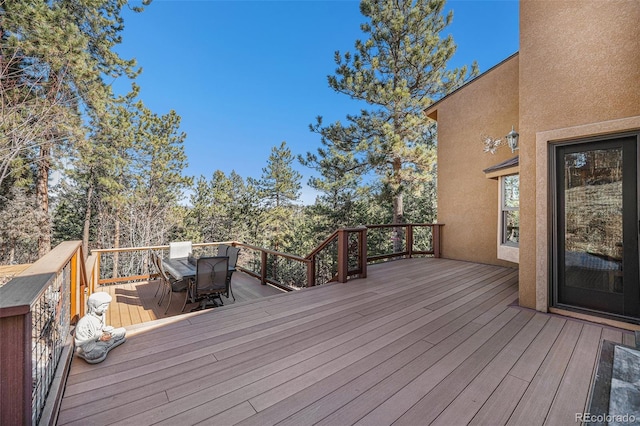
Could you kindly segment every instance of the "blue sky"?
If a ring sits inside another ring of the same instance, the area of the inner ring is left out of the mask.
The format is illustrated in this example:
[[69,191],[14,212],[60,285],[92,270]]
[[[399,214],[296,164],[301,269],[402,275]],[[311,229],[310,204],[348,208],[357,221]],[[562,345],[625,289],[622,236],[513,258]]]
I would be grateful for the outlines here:
[[[142,14],[126,12],[123,41],[117,50],[123,58],[135,58],[143,71],[136,81],[141,87],[140,99],[155,113],[164,114],[173,108],[182,118],[181,130],[187,134],[185,148],[189,164],[184,174],[210,178],[215,170],[221,170],[227,174],[234,170],[242,176],[259,178],[272,148],[285,140],[295,155],[315,150],[320,144],[318,135],[311,133],[307,127],[321,114],[327,124],[359,111],[361,106],[344,95],[335,93],[328,87],[327,76],[335,72],[334,51],[353,52],[355,39],[365,39],[359,25],[366,20],[359,12],[359,2],[354,0],[313,1],[299,0],[279,1],[155,0]],[[452,68],[477,61],[482,73],[518,50],[518,2],[514,0],[450,0],[446,6],[454,12],[453,22],[442,35],[452,34],[458,48],[448,67]],[[114,82],[114,89],[121,92],[130,87],[127,79]],[[314,194],[305,186],[302,199],[308,203],[313,202]],[[295,167],[303,174],[304,185],[312,172],[296,163]]]

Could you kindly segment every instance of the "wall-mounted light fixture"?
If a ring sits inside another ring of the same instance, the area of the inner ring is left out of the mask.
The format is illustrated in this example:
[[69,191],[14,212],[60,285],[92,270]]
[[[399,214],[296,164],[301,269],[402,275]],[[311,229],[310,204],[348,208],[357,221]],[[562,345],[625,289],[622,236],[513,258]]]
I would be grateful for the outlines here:
[[515,152],[515,150],[519,149],[518,142],[519,138],[519,134],[515,131],[515,127],[513,125],[512,128],[510,132],[505,136],[505,138],[509,147],[511,148],[512,152]]

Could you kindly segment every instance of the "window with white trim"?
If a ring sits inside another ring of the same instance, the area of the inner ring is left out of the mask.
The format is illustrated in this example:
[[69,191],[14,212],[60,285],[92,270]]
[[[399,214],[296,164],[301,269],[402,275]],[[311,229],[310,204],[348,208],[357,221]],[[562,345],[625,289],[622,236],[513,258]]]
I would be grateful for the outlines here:
[[502,245],[517,247],[519,246],[519,174],[515,174],[500,177],[501,196],[501,213],[500,228],[501,232],[500,239]]

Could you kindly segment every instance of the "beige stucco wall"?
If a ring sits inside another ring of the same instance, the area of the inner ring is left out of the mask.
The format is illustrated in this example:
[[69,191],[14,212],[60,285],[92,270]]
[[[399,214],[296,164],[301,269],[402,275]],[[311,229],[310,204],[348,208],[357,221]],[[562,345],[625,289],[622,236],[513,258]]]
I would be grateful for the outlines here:
[[518,121],[518,56],[516,55],[478,78],[459,91],[452,94],[434,106],[427,114],[433,117],[437,114],[438,130],[438,222],[445,224],[442,231],[442,257],[485,263],[513,266],[517,265],[497,259],[498,180],[485,178],[483,170],[514,156],[510,149],[502,146],[495,155],[483,153],[482,134],[503,138]]
[[520,245],[520,303],[524,306],[536,308],[536,217],[545,219],[547,212],[536,211],[536,185],[546,185],[547,176],[536,176],[536,133],[578,126],[586,128],[599,128],[586,125],[640,115],[640,14],[640,0],[597,0],[559,1],[523,0],[520,4],[520,31],[519,102],[521,224]]

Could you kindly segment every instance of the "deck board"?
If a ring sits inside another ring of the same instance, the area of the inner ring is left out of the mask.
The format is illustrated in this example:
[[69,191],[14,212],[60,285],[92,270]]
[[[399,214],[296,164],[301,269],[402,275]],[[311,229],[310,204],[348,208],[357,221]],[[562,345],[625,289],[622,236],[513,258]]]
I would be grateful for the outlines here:
[[452,402],[443,410],[432,424],[445,426],[457,423],[462,424],[469,423],[505,378],[510,370],[545,325],[548,319],[545,315],[536,314],[521,330],[487,365],[476,377],[471,380],[458,396],[451,398]]
[[598,327],[592,326],[587,324],[583,326],[581,334],[575,347],[568,365],[559,387],[555,398],[545,421],[546,425],[554,425],[562,422],[564,414],[568,412],[583,413],[587,408],[585,404],[588,395],[590,378],[590,374],[584,374],[585,371],[590,372],[596,361],[596,353],[589,349],[598,345],[602,334],[602,329]]
[[403,425],[414,425],[420,423],[432,423],[449,405],[475,378],[516,336],[529,322],[535,314],[523,311],[496,334],[486,341],[481,347],[468,357],[454,370],[425,396],[414,405],[403,415],[394,424]]
[[[370,266],[367,278],[288,293],[243,300],[239,289],[234,302],[213,310],[156,318],[153,303],[154,282],[132,288],[121,287],[118,294],[132,320],[144,321],[144,311],[148,312],[150,323],[128,325],[128,342],[113,350],[102,364],[91,365],[74,358],[57,424],[197,424],[289,425],[404,424],[517,424],[535,411],[537,423],[572,424],[576,410],[584,408],[601,338],[625,340],[628,332],[523,309],[512,304],[517,298],[517,270],[443,259],[411,259]],[[244,294],[259,295],[266,287],[257,285]],[[142,293],[137,306],[132,295]],[[117,315],[126,318],[122,308]]]
[[[543,424],[546,416],[540,415],[549,411],[569,361],[582,330],[583,324],[575,321],[567,321],[553,346],[549,352],[542,365],[534,377],[520,402],[509,420],[508,425],[521,425],[526,423],[530,425]],[[567,420],[566,411],[561,417]]]

